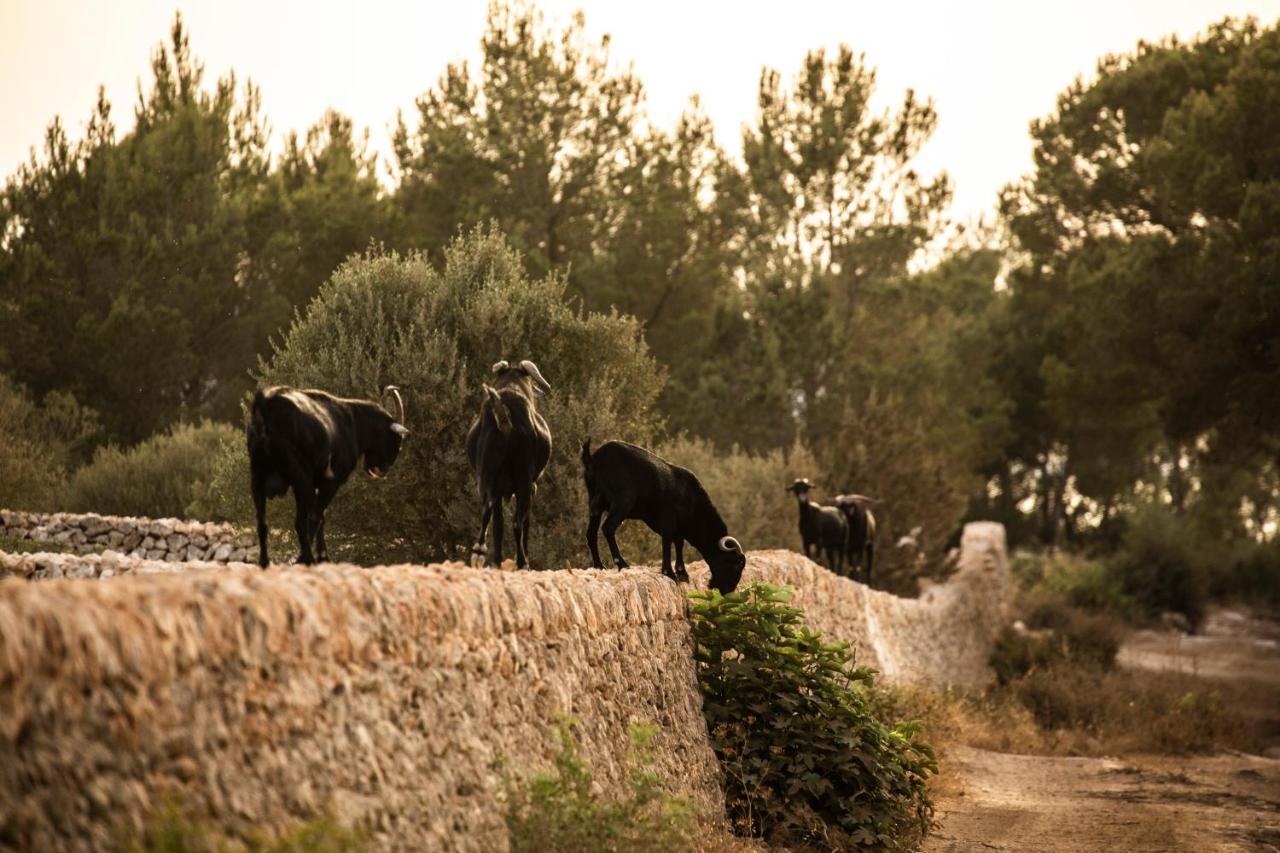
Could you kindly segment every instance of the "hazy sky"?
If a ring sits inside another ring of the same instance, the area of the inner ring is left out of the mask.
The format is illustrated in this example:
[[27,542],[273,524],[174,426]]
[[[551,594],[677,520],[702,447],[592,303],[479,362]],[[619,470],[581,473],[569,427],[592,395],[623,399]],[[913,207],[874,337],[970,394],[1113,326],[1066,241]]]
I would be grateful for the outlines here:
[[[1027,122],[1052,110],[1056,95],[1079,74],[1091,72],[1102,53],[1130,51],[1139,39],[1193,34],[1224,15],[1256,15],[1268,24],[1280,19],[1280,0],[1079,0],[1075,2],[932,2],[657,0],[601,2],[589,0],[545,0],[538,4],[552,23],[563,23],[575,9],[584,8],[590,34],[611,33],[615,61],[633,64],[648,93],[650,115],[669,126],[696,92],[715,123],[720,143],[737,152],[742,123],[752,120],[759,69],[765,64],[791,74],[809,48],[848,43],[878,68],[881,106],[897,100],[908,86],[936,100],[940,128],[919,162],[926,173],[945,168],[954,177],[956,215],[967,217],[991,209],[998,188],[1031,167]],[[259,83],[276,142],[289,129],[305,129],[333,106],[370,130],[373,149],[385,153],[396,109],[411,110],[415,97],[435,82],[449,60],[476,58],[486,12],[485,0],[338,3],[229,0],[0,0],[0,172],[7,176],[23,161],[53,115],[60,114],[74,133],[82,130],[100,83],[105,85],[119,129],[131,123],[137,79],[148,75],[149,54],[166,35],[176,9],[183,11],[195,50],[212,77],[233,69]]]

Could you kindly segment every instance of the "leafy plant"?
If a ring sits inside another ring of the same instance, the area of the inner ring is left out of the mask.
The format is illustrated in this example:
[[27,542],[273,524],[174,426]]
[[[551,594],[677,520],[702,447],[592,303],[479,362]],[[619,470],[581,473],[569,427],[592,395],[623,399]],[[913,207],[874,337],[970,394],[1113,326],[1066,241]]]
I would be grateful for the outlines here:
[[625,798],[608,800],[595,792],[592,772],[581,754],[571,720],[562,719],[556,728],[561,745],[551,772],[538,773],[522,783],[509,776],[505,780],[507,806],[506,817],[512,853],[555,853],[559,851],[666,851],[690,848],[695,829],[693,806],[687,801],[668,793],[660,776],[652,768],[652,739],[658,730],[656,726],[632,724],[632,741]]
[[[439,267],[417,253],[406,256],[374,250],[349,260],[339,268],[257,371],[260,383],[322,388],[344,396],[375,397],[387,383],[403,388],[410,436],[388,477],[377,483],[353,476],[330,507],[326,534],[335,553],[353,561],[464,558],[478,531],[479,504],[465,446],[467,427],[478,412],[482,383],[491,378],[490,367],[498,359],[534,359],[553,389],[537,403],[555,435],[552,455],[533,504],[530,537],[532,562],[541,569],[584,555],[582,529],[586,500],[578,451],[584,438],[647,441],[657,425],[651,407],[662,380],[633,318],[582,312],[566,295],[564,279],[552,274],[535,280],[526,273],[522,258],[498,231],[477,229],[450,244]],[[205,503],[219,516],[247,524],[252,516],[243,443],[223,450]],[[292,501],[273,501],[273,525],[292,527]]]
[[195,517],[193,503],[213,477],[216,458],[223,446],[229,444],[243,449],[242,432],[228,424],[205,421],[197,425],[179,424],[128,449],[106,446],[96,452],[92,462],[76,471],[68,485],[65,508],[74,511],[90,511],[108,514],[153,517]]
[[726,799],[731,820],[740,832],[795,847],[907,849],[928,831],[933,814],[925,779],[938,770],[933,750],[919,738],[916,722],[887,726],[875,715],[869,693],[874,684],[874,669],[855,665],[848,644],[830,643],[803,624],[803,613],[791,605],[791,589],[754,583],[727,596],[713,591],[691,593],[692,630],[708,728],[723,768]]
[[282,834],[252,833],[246,842],[235,841],[219,828],[207,822],[195,819],[176,805],[170,804],[149,819],[141,834],[124,840],[120,847],[128,853],[262,853],[356,853],[368,849],[367,840],[358,832],[343,827],[327,815],[301,824]]

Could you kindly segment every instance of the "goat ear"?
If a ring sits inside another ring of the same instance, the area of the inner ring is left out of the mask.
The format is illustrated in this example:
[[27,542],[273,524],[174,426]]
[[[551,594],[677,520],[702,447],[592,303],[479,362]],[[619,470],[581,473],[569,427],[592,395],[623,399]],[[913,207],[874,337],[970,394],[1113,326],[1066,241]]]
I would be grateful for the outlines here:
[[491,370],[495,374],[508,369],[509,365],[506,359],[493,364]]

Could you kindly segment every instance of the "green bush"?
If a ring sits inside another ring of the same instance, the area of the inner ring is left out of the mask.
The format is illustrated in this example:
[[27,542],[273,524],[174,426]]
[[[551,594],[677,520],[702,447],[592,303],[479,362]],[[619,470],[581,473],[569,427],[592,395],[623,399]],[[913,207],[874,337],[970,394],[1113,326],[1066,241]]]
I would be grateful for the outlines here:
[[[533,359],[553,388],[538,404],[554,435],[553,454],[533,502],[530,553],[535,567],[559,566],[567,559],[581,565],[585,552],[586,501],[579,453],[582,440],[589,436],[597,443],[612,437],[647,443],[657,427],[651,407],[663,381],[634,318],[582,312],[566,295],[564,279],[553,275],[535,280],[527,276],[520,257],[497,232],[477,230],[451,243],[438,270],[422,256],[375,252],[350,259],[339,268],[257,371],[260,383],[323,388],[343,396],[374,397],[390,382],[403,388],[410,434],[388,479],[374,483],[354,475],[331,506],[326,531],[333,555],[358,561],[464,558],[478,530],[479,502],[465,447],[465,434],[479,406],[481,383],[490,378],[490,365],[501,359]],[[204,505],[217,516],[247,523],[252,517],[243,447],[223,452]],[[274,501],[273,526],[292,527],[292,501]]]
[[230,444],[243,448],[242,432],[231,425],[206,421],[197,425],[179,424],[128,449],[106,446],[96,452],[91,463],[75,471],[68,486],[65,502],[67,510],[117,515],[154,517],[199,517],[197,499],[212,480],[218,455]]
[[660,776],[651,769],[652,755],[651,740],[658,730],[653,726],[632,725],[633,750],[629,757],[626,798],[611,801],[594,792],[592,772],[581,756],[571,721],[562,720],[558,728],[561,746],[551,772],[540,773],[520,783],[510,776],[504,781],[507,802],[506,819],[512,853],[578,853],[582,851],[671,851],[691,848],[696,830],[695,813],[690,803],[667,792]]
[[878,719],[869,696],[874,677],[873,669],[855,666],[847,644],[830,644],[802,623],[803,613],[789,604],[792,590],[755,583],[727,596],[713,591],[691,593],[692,630],[708,728],[723,769],[727,809],[738,831],[791,847],[910,849],[929,829],[933,813],[925,779],[938,768],[931,748],[917,737],[917,724],[901,723],[891,729]]
[[40,511],[52,511],[65,508],[60,503],[68,474],[99,429],[95,412],[78,405],[71,395],[59,392],[49,393],[39,405],[35,402],[24,387],[0,373],[0,508]]
[[1134,511],[1119,550],[1105,560],[1106,571],[1125,597],[1132,601],[1138,615],[1151,619],[1166,611],[1182,612],[1194,626],[1202,621],[1208,604],[1210,571],[1213,559],[1195,528],[1165,507],[1145,504]]
[[1274,611],[1280,611],[1280,540],[1263,543],[1247,542],[1239,544],[1226,555],[1219,566],[1215,567],[1211,580],[1213,598],[1219,600],[1234,600],[1255,607],[1266,607]]
[[1040,601],[1031,607],[1022,632],[1007,627],[997,638],[989,662],[1000,684],[1008,684],[1032,672],[1060,665],[1071,665],[1094,671],[1105,671],[1112,668],[1123,637],[1123,632],[1115,617],[1109,614],[1086,611],[1066,604],[1050,596],[1040,596]]
[[235,841],[219,828],[190,816],[176,806],[170,805],[150,818],[141,833],[126,839],[117,846],[128,853],[227,853],[234,850],[246,853],[358,853],[370,847],[360,833],[343,827],[330,817],[323,817],[299,825],[286,833],[274,836],[263,833],[254,833],[244,842]]

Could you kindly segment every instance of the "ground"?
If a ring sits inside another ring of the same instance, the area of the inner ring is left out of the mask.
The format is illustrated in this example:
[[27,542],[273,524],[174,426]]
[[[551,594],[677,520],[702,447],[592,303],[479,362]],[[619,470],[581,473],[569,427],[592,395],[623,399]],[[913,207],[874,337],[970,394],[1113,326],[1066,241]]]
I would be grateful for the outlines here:
[[[1280,750],[1273,746],[1262,755],[1238,753],[1182,756],[1064,757],[1006,754],[964,746],[950,746],[943,751],[944,775],[937,793],[937,827],[923,849],[927,851],[1215,851],[1280,851]],[[1140,631],[1125,643],[1118,660],[1123,667],[1178,670],[1209,679],[1247,679],[1280,687],[1280,625],[1227,610],[1214,613],[1199,636],[1184,636],[1171,632]],[[1276,716],[1280,709],[1262,706],[1249,711]]]

